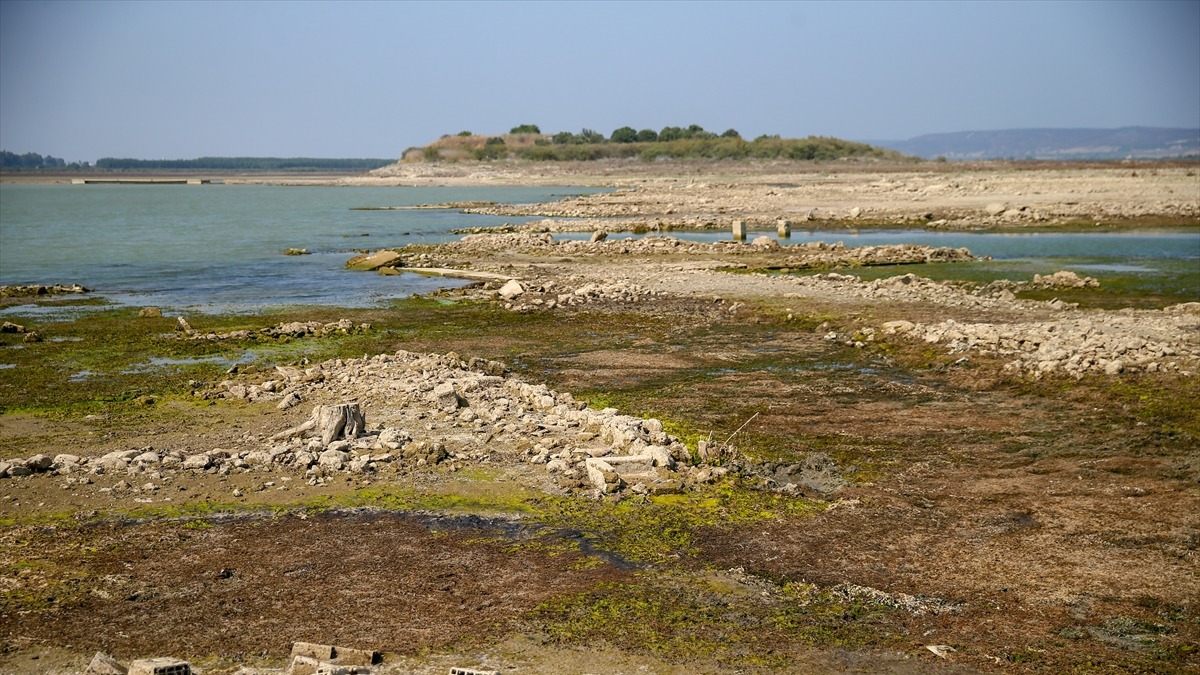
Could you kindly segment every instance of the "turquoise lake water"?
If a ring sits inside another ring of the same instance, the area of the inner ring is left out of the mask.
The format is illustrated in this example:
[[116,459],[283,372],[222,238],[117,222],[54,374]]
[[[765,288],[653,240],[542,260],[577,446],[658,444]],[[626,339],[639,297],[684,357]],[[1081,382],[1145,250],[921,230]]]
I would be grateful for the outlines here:
[[[472,201],[511,203],[539,202],[602,190],[588,188],[247,186],[32,185],[5,184],[0,185],[0,284],[81,283],[112,302],[137,306],[156,305],[178,311],[253,311],[267,307],[309,305],[374,306],[392,299],[464,283],[459,281],[408,274],[391,277],[344,271],[343,266],[355,249],[376,249],[456,239],[450,229],[524,222],[535,219],[465,215],[452,210],[352,210],[358,208]],[[1015,280],[1063,268],[1098,277],[1114,276],[1200,298],[1200,231],[1149,231],[1113,233],[951,233],[916,230],[796,231],[784,244],[814,241],[843,242],[848,246],[906,243],[968,248],[977,255],[996,258],[992,265],[1011,271]],[[670,233],[682,239],[709,241],[728,238],[728,232]],[[284,256],[283,249],[308,248],[313,255]]]

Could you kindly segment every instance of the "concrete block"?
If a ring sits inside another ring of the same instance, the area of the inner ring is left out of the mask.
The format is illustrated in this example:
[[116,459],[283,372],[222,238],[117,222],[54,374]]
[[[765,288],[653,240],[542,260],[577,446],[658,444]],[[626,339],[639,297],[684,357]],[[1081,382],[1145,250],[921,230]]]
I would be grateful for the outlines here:
[[746,238],[746,224],[744,220],[734,220],[732,223],[732,236],[735,241],[744,241]]
[[361,669],[351,666],[344,666],[304,656],[294,656],[284,675],[354,675],[359,672],[366,673],[369,669]]
[[335,646],[334,649],[334,656],[336,661],[339,665],[362,666],[368,666],[376,664],[382,661],[380,654],[376,651]]
[[168,657],[136,660],[130,663],[127,675],[191,675],[191,668],[188,662]]
[[789,238],[791,235],[791,224],[790,220],[784,219],[777,220],[777,235],[781,238]]
[[292,657],[302,656],[320,661],[331,661],[334,657],[335,648],[331,645],[302,642],[294,642],[291,652]]

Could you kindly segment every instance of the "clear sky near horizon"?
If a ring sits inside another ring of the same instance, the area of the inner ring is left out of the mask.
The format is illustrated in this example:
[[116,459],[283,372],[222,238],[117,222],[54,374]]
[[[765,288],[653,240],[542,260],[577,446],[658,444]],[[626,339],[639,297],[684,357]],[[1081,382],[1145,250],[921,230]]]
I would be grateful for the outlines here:
[[105,156],[162,159],[226,156],[398,157],[403,150],[461,130],[498,134],[528,122],[547,132],[699,125],[718,133],[732,127],[748,138],[766,133],[794,137],[825,135],[857,140],[900,140],[927,133],[1035,127],[1200,127],[1200,1],[943,2],[108,2],[0,0],[0,147],[89,162]]

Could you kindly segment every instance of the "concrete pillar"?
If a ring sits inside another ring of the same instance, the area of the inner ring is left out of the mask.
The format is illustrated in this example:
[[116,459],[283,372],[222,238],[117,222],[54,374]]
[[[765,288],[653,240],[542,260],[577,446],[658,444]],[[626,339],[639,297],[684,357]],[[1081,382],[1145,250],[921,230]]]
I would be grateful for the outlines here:
[[744,220],[734,220],[732,223],[732,236],[735,241],[744,241],[746,238],[746,225]]
[[779,238],[790,238],[791,232],[791,224],[790,220],[784,219],[777,220],[777,233]]

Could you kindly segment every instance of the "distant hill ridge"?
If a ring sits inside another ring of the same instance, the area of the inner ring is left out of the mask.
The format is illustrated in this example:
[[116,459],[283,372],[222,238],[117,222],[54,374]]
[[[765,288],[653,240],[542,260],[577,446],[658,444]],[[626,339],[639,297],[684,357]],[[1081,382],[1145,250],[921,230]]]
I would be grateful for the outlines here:
[[951,160],[1017,159],[1049,159],[1070,160],[1093,159],[1152,159],[1200,156],[1200,128],[1123,127],[1111,129],[1077,128],[1037,128],[928,134],[902,141],[868,141],[873,145],[893,149],[905,154],[930,159],[941,157]]

